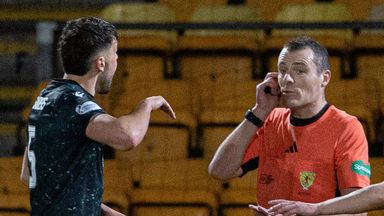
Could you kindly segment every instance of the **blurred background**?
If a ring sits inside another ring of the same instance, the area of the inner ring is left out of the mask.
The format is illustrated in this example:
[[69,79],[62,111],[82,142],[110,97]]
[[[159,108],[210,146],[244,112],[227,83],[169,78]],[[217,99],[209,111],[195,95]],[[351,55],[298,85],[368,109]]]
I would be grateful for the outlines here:
[[[252,215],[246,205],[256,202],[256,172],[228,182],[220,182],[208,177],[207,168],[218,146],[243,118],[244,112],[255,104],[255,87],[264,77],[268,71],[276,71],[276,63],[279,52],[285,42],[292,37],[306,34],[312,36],[328,48],[333,78],[327,88],[327,101],[357,117],[364,127],[369,142],[370,160],[372,167],[371,183],[383,181],[384,95],[384,0],[336,0],[332,1],[298,0],[162,0],[142,1],[96,0],[89,1],[65,0],[1,0],[0,8],[0,215],[28,215],[30,207],[27,187],[19,182],[22,157],[27,141],[25,126],[30,109],[39,93],[52,78],[60,78],[64,75],[57,58],[56,45],[61,30],[66,20],[86,16],[97,16],[116,24],[120,34],[118,67],[110,94],[95,96],[105,111],[117,116],[129,113],[135,105],[147,96],[162,95],[171,103],[179,119],[172,121],[162,112],[154,112],[148,133],[140,146],[129,152],[120,152],[105,148],[105,187],[104,202],[127,215],[228,215]],[[369,215],[384,215],[384,211],[376,211]]]

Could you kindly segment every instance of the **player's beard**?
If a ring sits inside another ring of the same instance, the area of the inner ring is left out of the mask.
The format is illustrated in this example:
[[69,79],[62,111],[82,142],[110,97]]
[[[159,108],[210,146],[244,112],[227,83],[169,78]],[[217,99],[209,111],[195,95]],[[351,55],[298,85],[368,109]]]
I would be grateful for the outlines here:
[[96,92],[99,94],[107,94],[110,90],[112,83],[112,79],[108,79],[105,74],[101,74],[98,78],[96,85]]

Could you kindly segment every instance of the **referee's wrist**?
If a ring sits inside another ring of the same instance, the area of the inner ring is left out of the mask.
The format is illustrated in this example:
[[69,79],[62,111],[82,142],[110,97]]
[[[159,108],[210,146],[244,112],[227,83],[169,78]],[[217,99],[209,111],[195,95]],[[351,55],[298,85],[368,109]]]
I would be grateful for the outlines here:
[[256,104],[251,110],[255,116],[256,116],[262,120],[263,121],[265,121],[269,115],[271,111],[266,111],[267,109],[263,107],[259,106],[261,105]]
[[248,109],[245,114],[244,116],[246,120],[247,120],[259,128],[263,127],[264,121],[254,114],[254,112],[250,109]]

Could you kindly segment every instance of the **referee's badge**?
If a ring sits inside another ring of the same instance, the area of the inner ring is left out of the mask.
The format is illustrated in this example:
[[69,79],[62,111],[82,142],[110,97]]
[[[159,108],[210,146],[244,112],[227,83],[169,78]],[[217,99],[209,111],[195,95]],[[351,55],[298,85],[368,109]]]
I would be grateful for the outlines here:
[[304,190],[308,190],[311,186],[313,183],[315,179],[316,174],[314,172],[310,171],[301,171],[300,174],[300,183]]

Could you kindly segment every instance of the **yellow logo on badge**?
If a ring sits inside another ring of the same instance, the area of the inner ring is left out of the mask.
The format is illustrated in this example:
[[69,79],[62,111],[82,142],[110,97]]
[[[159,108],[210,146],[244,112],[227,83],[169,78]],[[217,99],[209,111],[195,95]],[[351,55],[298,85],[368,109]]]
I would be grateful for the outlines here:
[[308,190],[311,185],[312,185],[315,179],[316,174],[314,172],[310,171],[303,171],[301,172],[300,173],[300,182],[304,190]]

